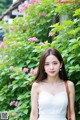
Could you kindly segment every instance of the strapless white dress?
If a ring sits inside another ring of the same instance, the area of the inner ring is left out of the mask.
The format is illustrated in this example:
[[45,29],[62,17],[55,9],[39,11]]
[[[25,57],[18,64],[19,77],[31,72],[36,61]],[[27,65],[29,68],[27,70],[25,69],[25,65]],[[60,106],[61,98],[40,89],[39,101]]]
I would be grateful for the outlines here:
[[67,94],[66,91],[61,92],[56,95],[52,95],[51,93],[44,91],[42,91],[39,95],[38,102],[39,112],[39,116],[38,120],[67,120],[66,115],[67,108],[68,102]]

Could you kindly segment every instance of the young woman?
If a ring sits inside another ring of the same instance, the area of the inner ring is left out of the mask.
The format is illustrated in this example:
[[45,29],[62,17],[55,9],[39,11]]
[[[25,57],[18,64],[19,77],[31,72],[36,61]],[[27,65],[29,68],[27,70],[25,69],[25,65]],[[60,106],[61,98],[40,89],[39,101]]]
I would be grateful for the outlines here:
[[34,82],[32,86],[31,95],[31,101],[32,105],[31,109],[30,120],[68,120],[68,118],[66,118],[68,103],[68,98],[65,85],[65,81],[67,81],[68,86],[69,90],[70,106],[70,112],[71,120],[76,120],[75,117],[74,105],[75,91],[73,82],[69,81],[67,77],[63,60],[61,55],[58,50],[50,48],[49,49],[45,51],[40,60],[40,61],[37,74]]

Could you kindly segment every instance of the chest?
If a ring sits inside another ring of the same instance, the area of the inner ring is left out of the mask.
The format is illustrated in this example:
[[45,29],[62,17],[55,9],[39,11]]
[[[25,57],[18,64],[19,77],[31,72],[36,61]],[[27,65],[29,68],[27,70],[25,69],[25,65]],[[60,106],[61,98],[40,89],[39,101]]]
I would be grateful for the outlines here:
[[55,110],[53,111],[58,110],[59,111],[61,109],[67,108],[68,100],[66,91],[64,91],[55,95],[52,95],[52,94],[45,91],[44,91],[40,93],[38,99],[39,108],[43,110],[46,110],[44,109],[48,110],[47,109],[50,110],[52,109],[52,111]]
[[47,91],[45,92],[49,93],[54,96],[55,95],[56,95],[66,90],[65,87],[65,85],[63,84],[55,84],[57,85],[49,84],[43,84],[40,86],[39,93],[40,93],[44,91]]

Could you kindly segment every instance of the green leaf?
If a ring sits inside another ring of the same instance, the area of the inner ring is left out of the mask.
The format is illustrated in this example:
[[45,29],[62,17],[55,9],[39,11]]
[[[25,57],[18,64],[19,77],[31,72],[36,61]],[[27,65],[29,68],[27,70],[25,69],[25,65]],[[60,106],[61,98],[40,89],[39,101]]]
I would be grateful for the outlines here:
[[73,16],[77,16],[80,15],[80,7],[79,9],[75,10],[75,12]]
[[80,85],[80,81],[78,81],[76,85]]
[[23,111],[25,115],[26,114],[27,116],[28,112],[28,109],[27,109]]
[[18,89],[18,85],[16,84],[14,86],[13,84],[13,89],[14,91],[17,87]]

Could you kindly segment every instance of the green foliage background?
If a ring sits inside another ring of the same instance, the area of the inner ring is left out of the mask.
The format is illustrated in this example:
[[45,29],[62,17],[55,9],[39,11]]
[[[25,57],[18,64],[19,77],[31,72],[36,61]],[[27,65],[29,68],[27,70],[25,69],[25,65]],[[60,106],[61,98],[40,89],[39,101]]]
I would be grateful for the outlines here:
[[[80,55],[80,10],[79,5],[61,4],[57,4],[52,1],[54,0],[47,0],[43,1],[38,4],[32,4],[25,12],[25,17],[19,18],[15,18],[12,25],[9,25],[3,21],[0,24],[2,25],[5,32],[6,39],[0,46],[0,98],[0,111],[8,110],[9,114],[9,119],[12,120],[29,120],[30,110],[31,105],[30,98],[30,93],[32,82],[35,76],[36,75],[29,76],[31,68],[35,69],[38,65],[39,59],[43,51],[50,47],[54,47],[58,49],[61,53],[64,59],[64,61],[66,65],[66,69],[70,80],[74,82],[76,90],[76,103],[75,107],[77,119],[78,120],[80,119],[79,115],[80,113],[78,105],[80,101],[80,88],[79,90],[80,84]],[[66,15],[67,14],[68,15],[68,19],[61,22],[57,21],[62,15]],[[28,39],[33,37],[35,37],[39,38],[37,42],[29,42]],[[10,106],[10,101],[18,101],[18,106]],[[30,70],[26,73],[22,72],[23,68],[27,67]],[[14,116],[12,116],[13,111],[14,112],[18,113]],[[49,36],[50,31],[52,34],[53,32],[53,37]],[[10,66],[14,66],[14,67],[11,71]],[[54,18],[57,23],[53,24],[54,22]],[[12,26],[13,30],[8,29]],[[43,42],[42,46],[40,45],[41,43],[39,42]]]
[[12,0],[0,0],[0,14],[1,16],[4,11],[5,13],[5,10],[9,8],[9,7],[12,3]]

